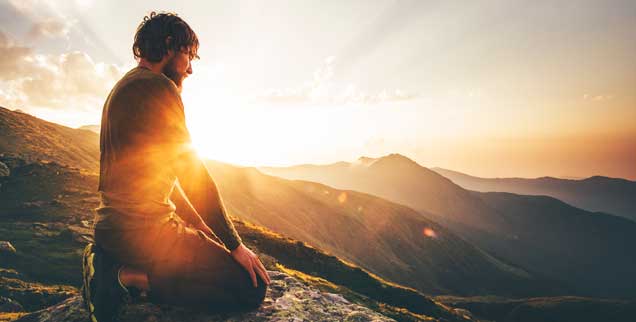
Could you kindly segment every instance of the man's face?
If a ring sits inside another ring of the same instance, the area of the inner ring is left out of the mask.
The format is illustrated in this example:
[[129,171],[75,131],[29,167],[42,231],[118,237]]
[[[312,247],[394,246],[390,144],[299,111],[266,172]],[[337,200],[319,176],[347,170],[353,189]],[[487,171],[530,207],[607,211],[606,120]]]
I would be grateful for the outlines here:
[[184,48],[181,50],[175,52],[173,56],[169,59],[164,68],[162,72],[175,83],[177,87],[181,90],[183,81],[188,75],[192,74],[192,68],[191,61],[195,56],[192,52],[191,48]]

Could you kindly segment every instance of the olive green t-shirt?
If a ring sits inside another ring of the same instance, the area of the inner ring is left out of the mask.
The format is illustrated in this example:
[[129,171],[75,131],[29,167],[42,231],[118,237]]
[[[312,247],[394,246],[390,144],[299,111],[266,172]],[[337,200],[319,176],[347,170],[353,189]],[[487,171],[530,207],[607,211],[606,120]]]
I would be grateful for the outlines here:
[[[100,166],[99,189],[101,204],[96,210],[96,229],[142,229],[175,215],[175,205],[169,199],[179,175],[174,166],[180,160],[200,160],[193,156],[190,137],[185,121],[184,108],[180,95],[174,83],[168,77],[137,66],[127,73],[114,87],[105,102],[102,115],[100,139]],[[206,209],[219,209],[211,215],[216,223],[212,228],[229,249],[233,249],[240,243],[240,239],[217,196],[209,196],[211,201],[219,204]]]

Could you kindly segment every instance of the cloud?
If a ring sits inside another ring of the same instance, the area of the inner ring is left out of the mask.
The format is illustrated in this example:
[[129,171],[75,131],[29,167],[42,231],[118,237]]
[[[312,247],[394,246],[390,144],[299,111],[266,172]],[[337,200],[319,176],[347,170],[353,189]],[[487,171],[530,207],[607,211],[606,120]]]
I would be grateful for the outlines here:
[[10,80],[25,72],[22,68],[26,67],[21,63],[24,59],[32,54],[31,48],[22,46],[16,45],[13,40],[0,30],[0,57],[3,57],[0,60],[0,80]]
[[585,94],[582,96],[583,100],[590,101],[603,101],[615,99],[613,94]]
[[12,108],[19,108],[27,111],[38,109],[91,110],[98,111],[111,88],[124,72],[123,68],[113,64],[107,64],[93,61],[90,56],[85,53],[77,51],[69,52],[57,55],[44,55],[35,53],[32,48],[17,44],[6,34],[0,31],[0,54],[3,58],[0,63],[0,105]]
[[33,40],[44,37],[47,38],[58,38],[67,37],[69,32],[75,21],[64,21],[57,19],[51,18],[47,18],[46,20],[35,22],[32,26],[29,32],[27,37]]
[[29,16],[33,14],[34,9],[39,3],[39,1],[29,0],[8,0],[9,4],[14,8],[21,13]]
[[336,58],[332,55],[323,60],[323,64],[314,71],[312,80],[304,82],[302,85],[294,87],[278,89],[267,89],[258,94],[258,98],[263,101],[275,103],[294,104],[371,104],[395,101],[409,100],[417,98],[418,94],[401,89],[384,89],[380,91],[372,92],[361,90],[354,84],[340,84],[332,80],[335,74],[334,65]]

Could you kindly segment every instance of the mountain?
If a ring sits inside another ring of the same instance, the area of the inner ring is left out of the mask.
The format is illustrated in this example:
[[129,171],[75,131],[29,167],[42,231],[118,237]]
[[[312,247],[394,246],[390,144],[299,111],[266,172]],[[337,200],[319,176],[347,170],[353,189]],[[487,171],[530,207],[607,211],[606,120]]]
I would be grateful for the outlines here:
[[[96,191],[97,175],[88,172],[51,162],[45,163],[39,162],[29,163],[3,157],[0,161],[13,165],[10,176],[0,178],[0,237],[10,241],[18,251],[8,254],[0,253],[0,272],[8,269],[15,270],[20,277],[0,278],[0,297],[9,296],[31,311],[54,303],[50,301],[63,299],[73,295],[80,284],[80,258],[83,247],[87,241],[92,239],[91,223],[93,218],[92,209],[99,204]],[[263,228],[238,219],[231,213],[236,227],[245,243],[259,254],[268,269],[282,271],[328,292],[340,294],[351,301],[380,312],[385,315],[407,321],[419,320],[425,316],[448,321],[465,321],[451,309],[439,305],[417,291],[387,282],[359,267],[342,261],[337,257],[327,254],[300,241],[287,238]],[[32,284],[33,292],[28,291]],[[53,292],[59,289],[64,293]]]
[[78,128],[79,129],[84,130],[88,130],[93,132],[99,135],[101,126],[99,125],[84,125]]
[[[374,196],[347,190],[341,190],[310,182],[285,180],[265,175],[253,168],[240,168],[211,161],[209,165],[238,231],[247,245],[258,253],[269,270],[279,271],[323,292],[335,293],[347,300],[401,321],[474,321],[470,312],[444,305],[413,289],[388,282],[364,268],[325,252],[316,243],[321,241],[325,245],[348,245],[323,239],[332,235],[325,233],[312,241],[294,240],[255,224],[260,216],[284,228],[286,219],[302,227],[297,233],[309,235],[324,228],[334,229],[339,238],[352,225],[352,238],[362,238],[360,227],[374,227],[376,236],[386,236],[385,227],[395,220],[382,220],[384,213],[391,219],[405,219],[405,227],[399,226],[389,229],[388,245],[398,243],[399,247],[386,247],[397,253],[392,260],[416,256],[401,248],[417,246],[424,239],[427,253],[421,255],[434,257],[437,252],[444,252],[442,259],[429,258],[433,271],[447,269],[457,274],[426,276],[441,289],[465,288],[470,290],[459,294],[488,293],[484,285],[494,291],[501,290],[505,293],[539,291],[543,294],[562,293],[565,287],[557,281],[546,280],[540,273],[507,264],[498,256],[493,256],[482,247],[475,247],[428,217],[443,218],[439,214],[419,212]],[[76,287],[79,283],[79,258],[83,244],[90,238],[92,210],[97,204],[96,172],[57,160],[71,149],[85,146],[84,141],[76,141],[71,137],[65,145],[61,145],[49,155],[38,150],[19,149],[14,153],[0,155],[0,161],[7,170],[0,177],[0,237],[11,241],[17,250],[15,254],[0,256],[0,266],[18,270],[29,283],[14,282],[20,285],[39,282],[60,296],[69,284]],[[65,302],[24,317],[24,321],[58,321],[67,316],[74,321],[80,320],[78,298],[72,296]],[[468,195],[487,209],[507,206],[469,191]],[[375,210],[368,217],[383,224],[375,225],[364,220],[365,206]],[[542,311],[542,305],[532,306],[531,317]],[[309,300],[302,289],[296,296],[301,301]],[[0,320],[18,317],[0,312]],[[2,280],[0,286],[12,291],[12,285]],[[629,311],[621,317],[625,322],[634,316]],[[296,305],[294,301],[283,296],[283,304]],[[526,311],[519,310],[514,317],[520,321]],[[492,217],[509,220],[505,214],[499,213]],[[24,133],[40,133],[31,129],[19,129]],[[168,319],[181,320],[185,315],[172,316]],[[546,316],[532,321],[555,320]],[[365,317],[354,315],[350,320],[359,320]],[[585,300],[579,300],[576,305],[587,305]],[[368,202],[361,209],[354,204]],[[22,303],[25,308],[38,303]],[[160,315],[153,314],[152,319],[162,319]],[[597,233],[586,225],[588,233]],[[474,256],[476,252],[482,254],[480,259]],[[1,293],[0,304],[6,300]],[[488,280],[479,282],[480,275]],[[354,210],[362,212],[356,218]],[[461,280],[446,280],[450,276]],[[209,321],[204,317],[198,317],[200,321]],[[490,223],[485,227],[498,228]],[[302,220],[294,218],[297,212]],[[334,221],[337,225],[321,221]],[[34,154],[45,157],[32,158]],[[405,230],[404,236],[396,234]],[[509,274],[499,274],[503,269]],[[484,213],[485,219],[492,215]]]
[[[27,285],[21,288],[27,291],[33,283],[42,283],[44,289],[63,290],[80,285],[80,257],[84,244],[91,239],[93,212],[99,201],[96,190],[98,177],[95,172],[56,162],[60,157],[68,154],[68,150],[83,146],[83,141],[74,142],[72,138],[50,156],[39,151],[30,151],[28,146],[11,155],[7,154],[0,155],[0,161],[7,169],[7,173],[0,177],[0,239],[10,241],[18,251],[8,254],[0,253],[0,268],[15,270],[24,278],[0,279],[0,304],[13,303],[12,308],[21,307],[5,296],[17,296],[15,285]],[[301,241],[288,238],[240,219],[243,215],[230,210],[235,226],[247,245],[258,253],[269,270],[282,271],[322,290],[338,294],[349,301],[372,309],[390,317],[405,321],[431,320],[440,321],[468,321],[472,319],[464,317],[466,311],[456,312],[451,308],[438,304],[416,290],[388,282],[360,267],[328,254]],[[57,141],[67,128],[34,118],[24,125],[34,128],[21,128],[19,133],[39,133],[38,129],[44,126],[50,126],[51,140]],[[43,294],[34,286],[35,298],[31,295],[19,297],[23,308],[39,308],[52,299],[46,294],[46,302],[42,298]],[[330,211],[317,205],[314,212]],[[12,138],[20,136],[16,132],[5,134]],[[68,296],[67,291],[50,296]],[[31,154],[44,157],[30,158]]]
[[636,221],[636,182],[624,179],[595,176],[584,179],[562,179],[550,177],[544,177],[532,179],[522,178],[483,178],[471,176],[460,172],[439,168],[433,168],[432,170],[451,180],[455,183],[466,189],[483,192],[507,192],[528,195],[544,195],[553,197],[561,200],[576,207],[595,212],[603,212],[618,215]]
[[262,167],[258,169],[265,173],[290,179],[295,179],[319,182],[340,189],[349,189],[369,193],[407,206],[421,213],[444,214],[441,220],[459,222],[488,231],[496,231],[504,224],[503,218],[489,208],[480,198],[473,195],[468,191],[458,186],[448,179],[420,165],[406,157],[399,154],[391,154],[381,158],[374,158],[362,157],[353,163],[342,162],[326,165],[303,165],[281,168]]
[[449,296],[439,296],[436,300],[448,305],[467,309],[476,316],[484,320],[502,322],[527,322],[548,321],[571,322],[622,322],[631,321],[636,314],[636,300],[614,300],[574,297],[570,296],[511,299],[495,297],[475,297],[465,298]]
[[29,161],[44,160],[86,169],[92,171],[98,171],[99,165],[99,136],[93,132],[85,130],[74,129],[42,120],[28,114],[12,111],[0,106],[0,154],[19,156],[23,159]]
[[[312,245],[362,267],[388,280],[415,288],[420,291],[433,294],[450,294],[473,295],[481,294],[520,295],[552,294],[563,287],[557,283],[549,282],[491,256],[425,216],[407,207],[359,192],[338,190],[324,185],[311,182],[298,182],[265,175],[253,168],[242,168],[211,161],[207,165],[218,185],[228,209],[239,218]],[[0,207],[8,215],[27,216],[22,210],[29,207],[35,208],[27,214],[34,216],[38,207],[57,213],[85,209],[80,200],[94,208],[99,203],[96,195],[86,191],[86,186],[96,190],[97,175],[83,176],[81,171],[60,171],[61,175],[48,176],[62,164],[42,162],[21,164],[14,158],[3,158],[4,162],[13,166],[14,175],[6,178],[0,189],[8,198]],[[92,220],[91,213],[75,215],[73,225]],[[44,191],[47,185],[38,184],[46,176],[56,188]],[[34,118],[25,127],[39,128],[44,122]],[[76,200],[64,197],[71,192],[79,192],[85,199]],[[67,144],[58,148],[58,155],[67,152],[61,149],[82,144]],[[26,154],[30,150],[26,148],[21,151]]]
[[491,252],[518,265],[539,271],[577,286],[584,295],[592,295],[604,297],[634,297],[636,284],[636,254],[629,245],[636,245],[636,222],[621,217],[598,213],[592,213],[569,205],[559,200],[545,196],[529,196],[498,192],[484,193],[474,192],[487,204],[497,211],[505,214],[510,227],[508,233],[514,237],[505,239],[499,237],[493,242],[492,237],[478,232],[473,236],[486,244]]
[[438,294],[500,294],[513,295],[551,293],[563,290],[558,283],[549,282],[502,261],[475,247],[447,229],[410,208],[367,194],[349,190],[340,190],[310,181],[294,181],[265,175],[253,168],[241,168],[209,160],[207,167],[217,182],[226,206],[231,212],[239,214],[240,218],[310,244],[363,267],[380,276],[394,282],[413,287],[425,293]]
[[497,193],[483,193],[466,190],[440,175],[401,155],[394,154],[379,158],[361,158],[355,163],[341,162],[325,166],[305,165],[286,168],[262,168],[264,172],[292,179],[312,180],[343,189],[352,189],[369,193],[406,205],[419,211],[430,212],[434,219],[447,226],[482,249],[498,258],[534,273],[565,282],[580,295],[615,297],[636,297],[636,276],[630,272],[636,271],[636,255],[628,245],[636,245],[636,222],[601,213],[593,213],[570,206],[554,198]]

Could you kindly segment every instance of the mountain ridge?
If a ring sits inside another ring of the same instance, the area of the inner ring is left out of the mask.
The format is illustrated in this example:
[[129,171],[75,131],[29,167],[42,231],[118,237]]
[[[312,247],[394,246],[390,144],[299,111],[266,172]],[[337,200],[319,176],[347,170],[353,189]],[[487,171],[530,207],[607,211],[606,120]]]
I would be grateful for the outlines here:
[[[264,172],[286,178],[316,181],[343,189],[362,191],[406,205],[416,210],[434,214],[432,218],[487,252],[536,274],[545,275],[565,282],[583,295],[590,296],[626,297],[635,296],[636,292],[625,285],[636,285],[636,279],[622,268],[636,269],[636,259],[625,245],[636,244],[636,223],[621,218],[600,213],[592,213],[566,204],[554,198],[538,199],[532,196],[508,194],[490,194],[467,190],[439,174],[421,165],[403,167],[404,162],[391,162],[396,158],[387,156],[376,159],[373,164],[385,163],[383,167],[359,167],[350,163],[346,166],[325,166],[270,168],[262,168]],[[595,258],[599,263],[608,262],[607,266],[592,263],[583,248],[577,244],[593,247]],[[614,234],[627,229],[634,234]],[[577,274],[567,273],[572,267],[577,267]],[[568,240],[569,236],[576,238],[576,242]],[[588,243],[591,239],[597,243]],[[574,226],[578,232],[573,233]]]
[[436,172],[447,177],[457,184],[467,189],[482,192],[508,192],[527,195],[547,195],[564,201],[576,207],[595,212],[602,212],[621,216],[636,221],[636,181],[620,178],[615,178],[597,175],[580,179],[565,179],[550,177],[528,178],[482,178],[469,175],[456,171],[436,167]]

